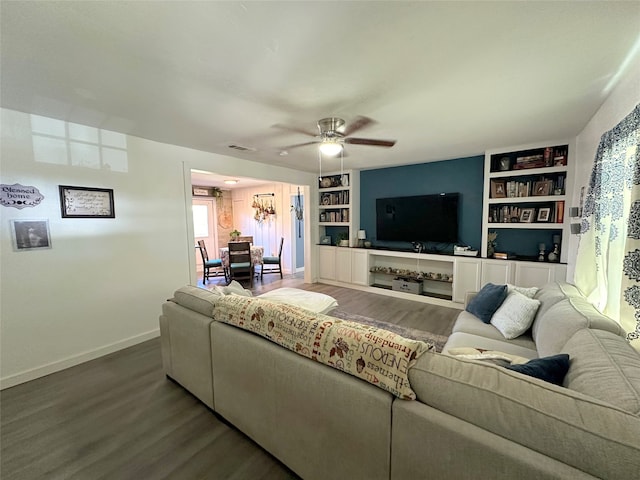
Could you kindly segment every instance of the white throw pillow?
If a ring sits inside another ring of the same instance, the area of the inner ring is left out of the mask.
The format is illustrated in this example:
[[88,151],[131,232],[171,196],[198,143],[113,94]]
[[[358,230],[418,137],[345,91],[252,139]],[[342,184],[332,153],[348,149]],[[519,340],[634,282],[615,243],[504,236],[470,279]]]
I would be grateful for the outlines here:
[[315,313],[319,313],[326,314],[338,306],[337,301],[332,297],[328,295],[316,292],[307,291],[294,288],[279,288],[259,295],[259,297],[273,302],[282,303],[293,305],[309,310]]
[[515,285],[507,284],[509,294],[513,291],[516,291],[524,295],[529,298],[534,298],[535,294],[538,292],[539,288],[537,287],[529,287],[531,288],[517,286]]
[[498,329],[506,339],[513,339],[523,334],[529,329],[533,322],[536,313],[540,305],[540,301],[535,299],[531,299],[515,290],[508,294],[503,303],[494,314],[491,319],[490,323]]

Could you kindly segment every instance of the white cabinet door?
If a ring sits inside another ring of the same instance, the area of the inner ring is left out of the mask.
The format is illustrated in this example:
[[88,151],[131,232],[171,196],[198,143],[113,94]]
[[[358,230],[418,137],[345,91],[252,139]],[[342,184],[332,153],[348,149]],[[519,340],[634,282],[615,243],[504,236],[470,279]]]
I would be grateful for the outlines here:
[[466,258],[456,258],[454,262],[453,283],[453,302],[464,303],[466,292],[478,292],[480,288],[481,273],[482,269],[482,263],[480,259]]
[[352,265],[351,248],[340,247],[336,249],[336,257],[335,255],[336,262],[335,266],[336,278],[337,281],[348,283],[351,283],[351,267]]
[[540,264],[525,262],[517,262],[515,269],[515,284],[519,286],[528,287],[541,287],[547,283],[555,281],[555,269],[556,265],[542,262]]
[[368,251],[360,249],[352,249],[351,278],[351,282],[355,284],[367,286],[369,284],[368,279],[369,275],[368,258]]
[[496,260],[483,260],[481,287],[488,283],[492,283],[498,285],[503,285],[508,283],[513,284],[514,282],[514,262],[510,261]]
[[320,279],[335,280],[336,278],[336,247],[328,246],[318,246],[318,253],[319,275]]

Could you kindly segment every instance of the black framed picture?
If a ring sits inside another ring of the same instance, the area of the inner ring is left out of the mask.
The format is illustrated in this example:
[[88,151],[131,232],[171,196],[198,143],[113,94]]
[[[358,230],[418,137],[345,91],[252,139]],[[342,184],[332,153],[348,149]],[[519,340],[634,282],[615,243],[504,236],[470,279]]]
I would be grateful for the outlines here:
[[115,218],[113,189],[96,188],[88,187],[66,186],[61,185],[59,188],[62,218]]

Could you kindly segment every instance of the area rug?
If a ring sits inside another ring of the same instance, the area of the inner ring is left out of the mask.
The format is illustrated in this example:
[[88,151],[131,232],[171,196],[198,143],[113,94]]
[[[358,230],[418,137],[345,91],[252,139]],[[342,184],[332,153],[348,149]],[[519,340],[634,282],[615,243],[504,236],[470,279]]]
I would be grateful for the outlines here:
[[447,336],[435,334],[430,332],[412,328],[405,327],[395,324],[376,320],[369,317],[359,315],[346,312],[339,309],[334,309],[328,315],[345,320],[373,326],[391,331],[404,337],[429,343],[435,345],[436,351],[441,352],[448,338]]

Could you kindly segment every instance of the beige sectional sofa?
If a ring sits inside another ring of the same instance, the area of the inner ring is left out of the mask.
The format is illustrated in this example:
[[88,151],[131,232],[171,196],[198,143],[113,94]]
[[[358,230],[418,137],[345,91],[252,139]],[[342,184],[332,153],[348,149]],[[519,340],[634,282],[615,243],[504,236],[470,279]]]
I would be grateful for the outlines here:
[[407,370],[417,400],[403,400],[363,380],[304,357],[255,334],[220,321],[216,316],[217,295],[194,287],[182,287],[162,307],[160,322],[164,371],[169,376],[304,478],[395,479],[433,478],[452,479],[572,479],[593,478],[624,479],[637,478],[640,467],[640,355],[627,344],[618,325],[595,311],[573,286],[550,283],[535,295],[541,302],[531,332],[508,342],[491,324],[485,324],[467,312],[462,312],[443,351],[464,347],[498,350],[529,358],[567,352],[572,361],[562,387],[490,363],[427,351]]

